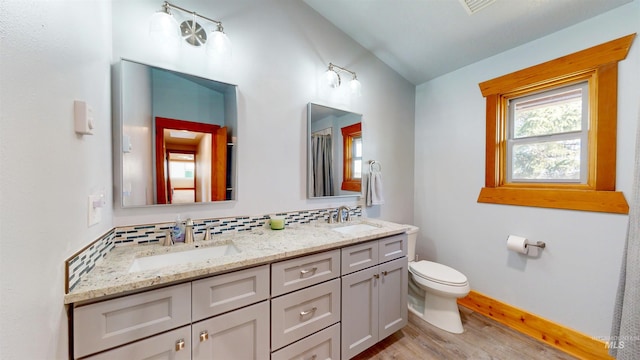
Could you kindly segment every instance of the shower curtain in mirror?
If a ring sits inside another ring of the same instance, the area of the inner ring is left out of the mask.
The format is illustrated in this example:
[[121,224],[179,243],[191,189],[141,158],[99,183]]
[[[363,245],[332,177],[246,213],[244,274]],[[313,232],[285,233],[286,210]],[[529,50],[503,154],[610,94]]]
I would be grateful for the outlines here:
[[333,186],[332,167],[332,142],[331,135],[312,135],[312,181],[313,195],[317,197],[320,196],[334,196]]
[[609,341],[609,354],[617,359],[632,360],[640,359],[640,110],[636,141],[636,149],[634,170],[633,191],[630,203],[629,222],[625,249],[623,255],[620,278],[615,306],[611,337]]

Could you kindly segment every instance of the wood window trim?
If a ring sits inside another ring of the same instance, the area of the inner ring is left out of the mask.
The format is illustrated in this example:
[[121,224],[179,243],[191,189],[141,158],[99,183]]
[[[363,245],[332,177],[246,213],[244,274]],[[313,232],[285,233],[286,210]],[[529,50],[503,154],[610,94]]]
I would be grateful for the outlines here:
[[[486,101],[486,124],[485,187],[481,189],[478,199],[478,203],[488,203],[628,214],[629,207],[622,193],[615,191],[616,173],[617,99],[618,62],[626,58],[636,33],[568,55],[478,84]],[[579,80],[586,79],[590,82],[589,89],[590,94],[589,179],[586,185],[542,184],[506,184],[506,133],[507,121],[506,102],[509,97]]]
[[343,140],[343,179],[340,190],[361,192],[361,179],[357,179],[353,177],[352,157],[353,151],[353,138],[362,137],[361,122],[344,127],[341,129]]

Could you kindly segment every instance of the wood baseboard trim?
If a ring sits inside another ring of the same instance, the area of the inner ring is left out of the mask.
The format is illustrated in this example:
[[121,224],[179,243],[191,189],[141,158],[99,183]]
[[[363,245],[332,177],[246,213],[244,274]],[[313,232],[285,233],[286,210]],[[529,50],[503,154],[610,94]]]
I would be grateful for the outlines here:
[[592,360],[598,359],[609,360],[613,359],[608,353],[606,343],[566,327],[494,299],[472,290],[466,297],[458,299],[458,304],[497,321],[521,333],[525,334],[578,358]]

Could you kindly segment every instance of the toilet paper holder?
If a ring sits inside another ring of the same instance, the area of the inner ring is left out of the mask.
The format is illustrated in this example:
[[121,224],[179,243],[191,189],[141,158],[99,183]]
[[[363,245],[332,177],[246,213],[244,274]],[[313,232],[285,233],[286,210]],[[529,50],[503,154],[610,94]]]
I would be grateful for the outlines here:
[[527,243],[526,246],[527,247],[531,246],[540,248],[544,248],[546,247],[546,243],[542,241],[538,241],[534,244],[535,243]]

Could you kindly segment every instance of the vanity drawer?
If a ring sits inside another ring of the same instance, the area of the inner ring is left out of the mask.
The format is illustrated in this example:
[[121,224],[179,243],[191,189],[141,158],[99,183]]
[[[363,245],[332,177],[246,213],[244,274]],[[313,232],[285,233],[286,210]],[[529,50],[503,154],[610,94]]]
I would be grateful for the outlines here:
[[192,282],[192,317],[193,321],[197,321],[267,299],[269,296],[269,264],[257,267],[215,276],[195,281]]
[[407,255],[407,235],[404,233],[376,240],[354,245],[341,249],[341,274],[344,275],[399,258]]
[[272,264],[272,296],[277,296],[328,280],[339,277],[340,275],[340,249],[311,255],[284,261]]
[[379,255],[378,241],[370,241],[363,243],[354,245],[347,247],[341,249],[341,274],[344,275],[370,267],[378,264],[378,253]]
[[[175,330],[164,333],[127,345],[85,358],[83,360],[108,360],[119,359],[134,360],[157,359],[190,360],[191,356],[190,348],[191,326],[185,326]],[[178,345],[183,342],[182,348]]]
[[402,257],[407,255],[407,236],[406,232],[401,234],[395,235],[384,238],[378,240],[379,252],[379,263],[382,263]]
[[271,354],[271,360],[297,360],[301,359],[336,360],[340,360],[340,324],[335,324],[330,327],[279,350]]
[[132,295],[74,308],[73,318],[74,328],[74,357],[82,357],[100,351],[152,335],[190,323],[191,319],[191,283],[187,283]]
[[340,321],[340,279],[335,279],[318,285],[273,299],[271,303],[271,320],[272,350],[278,349],[295,341]]

